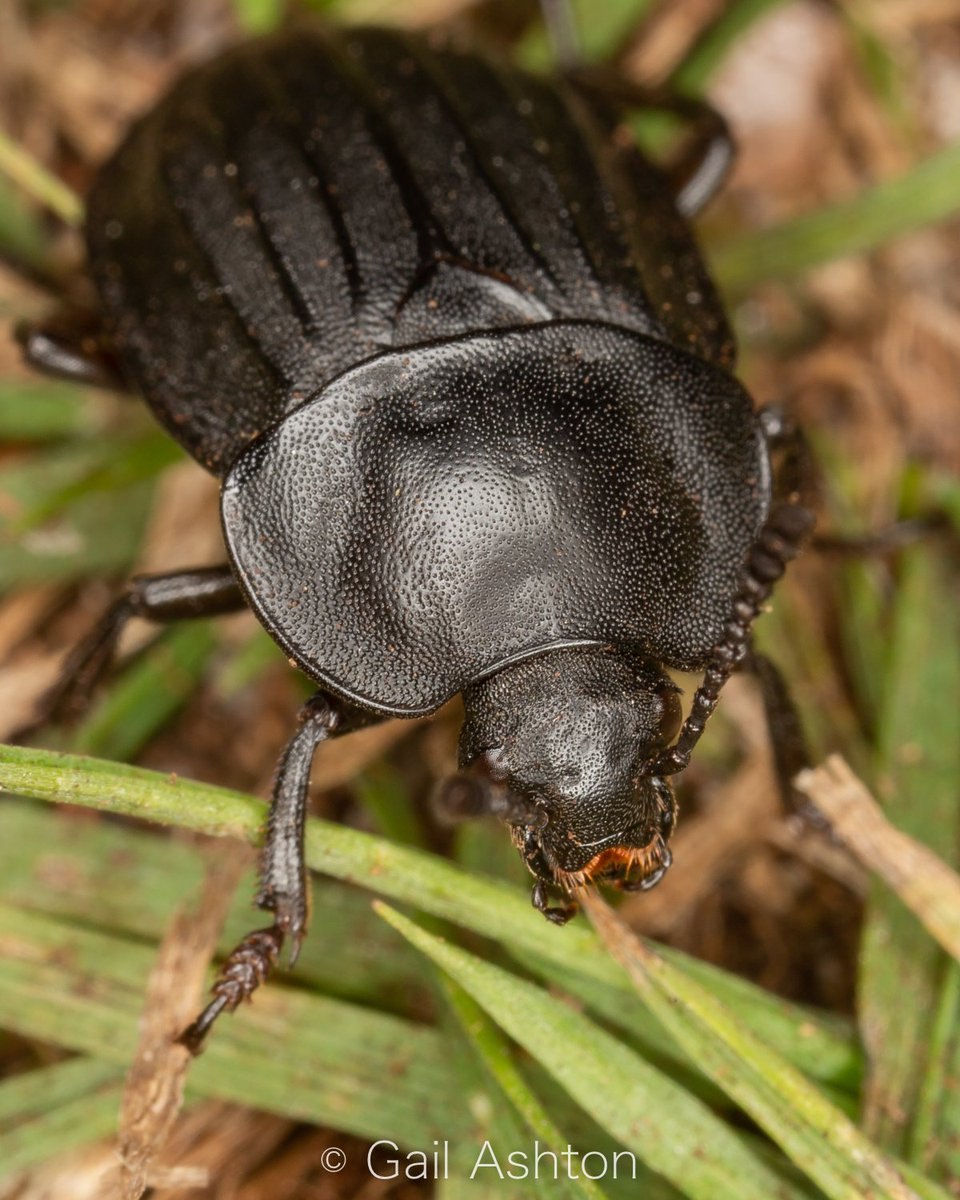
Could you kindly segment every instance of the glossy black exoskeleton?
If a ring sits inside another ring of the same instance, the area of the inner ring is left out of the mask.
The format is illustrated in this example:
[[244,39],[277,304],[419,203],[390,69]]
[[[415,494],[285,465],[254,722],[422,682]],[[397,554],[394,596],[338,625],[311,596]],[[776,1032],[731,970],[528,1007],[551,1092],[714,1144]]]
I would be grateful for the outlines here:
[[[294,956],[306,927],[302,837],[310,762],[320,741],[386,715],[424,715],[462,692],[461,771],[447,795],[504,817],[535,879],[534,904],[562,924],[578,886],[601,879],[629,889],[652,886],[667,868],[676,807],[667,776],[683,768],[727,677],[747,651],[751,623],[810,523],[793,493],[779,500],[770,462],[777,422],[758,414],[733,374],[732,336],[685,219],[712,192],[727,144],[714,136],[670,177],[641,155],[622,129],[625,106],[645,99],[582,73],[544,81],[483,57],[396,32],[302,30],[243,46],[189,74],[135,127],[99,175],[89,199],[86,235],[101,324],[77,346],[50,327],[27,335],[27,352],[39,365],[96,380],[115,375],[140,393],[172,435],[221,481],[227,566],[135,581],[69,663],[51,708],[84,693],[106,666],[120,627],[131,614],[164,621],[247,606],[318,687],[278,768],[258,901],[275,923],[248,936],[229,959],[211,1004],[185,1038],[197,1047],[216,1015],[252,993],[289,939]],[[686,721],[667,669],[705,672]]]

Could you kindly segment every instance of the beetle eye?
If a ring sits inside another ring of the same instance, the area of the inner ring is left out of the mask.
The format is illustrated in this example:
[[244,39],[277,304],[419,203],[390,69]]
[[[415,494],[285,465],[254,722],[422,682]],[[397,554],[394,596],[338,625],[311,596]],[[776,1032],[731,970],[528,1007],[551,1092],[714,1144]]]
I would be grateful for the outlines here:
[[659,692],[663,705],[663,710],[657,731],[654,744],[657,749],[662,749],[668,746],[676,737],[681,727],[682,721],[682,713],[679,692],[672,686],[662,688]]

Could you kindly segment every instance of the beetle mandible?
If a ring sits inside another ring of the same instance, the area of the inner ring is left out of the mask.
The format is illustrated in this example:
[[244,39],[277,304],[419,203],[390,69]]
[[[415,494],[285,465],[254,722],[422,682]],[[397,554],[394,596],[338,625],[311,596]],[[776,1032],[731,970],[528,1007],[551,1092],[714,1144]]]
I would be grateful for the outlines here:
[[[687,223],[720,182],[730,151],[722,122],[703,104],[643,94],[583,69],[544,79],[431,38],[373,29],[340,32],[313,26],[245,44],[190,72],[131,131],[93,184],[84,231],[100,312],[82,338],[54,322],[23,335],[28,358],[46,370],[138,391],[169,432],[222,483],[222,525],[229,561],[221,567],[136,579],[69,660],[47,709],[64,711],[106,670],[119,630],[132,614],[163,622],[247,607],[320,690],[305,707],[278,767],[256,901],[273,923],[248,935],[228,959],[208,1006],[184,1037],[196,1050],[218,1014],[250,996],[288,943],[293,960],[306,929],[307,885],[302,846],[311,759],[322,741],[391,715],[425,715],[462,693],[461,770],[447,794],[504,818],[534,879],[533,904],[556,924],[572,916],[575,889],[594,881],[647,889],[668,869],[676,806],[669,776],[683,769],[727,678],[748,652],[752,622],[812,523],[793,482],[770,466],[783,428],[755,408],[733,374],[733,338]],[[627,106],[667,105],[693,120],[698,137],[669,173],[651,163],[622,131]],[[686,720],[667,669],[704,672]]]

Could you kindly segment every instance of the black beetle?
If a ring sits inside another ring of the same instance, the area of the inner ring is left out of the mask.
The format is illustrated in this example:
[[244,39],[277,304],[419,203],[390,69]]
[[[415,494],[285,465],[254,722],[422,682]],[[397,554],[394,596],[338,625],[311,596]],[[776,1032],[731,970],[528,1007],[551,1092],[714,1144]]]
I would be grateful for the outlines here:
[[[250,606],[273,637],[321,690],[306,707],[277,771],[257,902],[275,921],[246,938],[228,960],[210,1005],[184,1037],[196,1049],[218,1013],[250,995],[289,940],[293,959],[305,931],[307,905],[302,843],[310,764],[319,742],[389,715],[424,715],[462,692],[461,775],[447,787],[448,800],[502,815],[534,877],[534,905],[559,924],[576,909],[569,896],[590,880],[648,888],[666,871],[676,803],[666,777],[684,767],[727,677],[747,653],[751,623],[812,521],[791,483],[775,486],[771,452],[784,430],[754,407],[733,374],[733,339],[686,222],[715,189],[729,155],[721,121],[702,104],[640,93],[581,69],[548,81],[433,40],[374,29],[341,33],[310,27],[244,45],[189,73],[134,128],[98,176],[89,199],[85,238],[101,311],[82,335],[55,323],[24,334],[28,358],[47,370],[136,389],[186,450],[221,479],[227,566],[136,580],[71,658],[47,708],[64,710],[104,671],[123,622],[132,614],[163,621]],[[626,107],[665,105],[694,118],[699,138],[670,174],[653,165],[623,132]],[[685,722],[668,668],[705,672]]]

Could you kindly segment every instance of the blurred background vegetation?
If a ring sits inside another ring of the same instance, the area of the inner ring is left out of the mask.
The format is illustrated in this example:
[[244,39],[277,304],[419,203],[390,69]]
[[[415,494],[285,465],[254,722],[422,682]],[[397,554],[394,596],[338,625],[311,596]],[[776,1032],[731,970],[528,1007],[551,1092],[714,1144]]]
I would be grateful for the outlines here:
[[[780,814],[758,696],[749,680],[734,679],[681,788],[674,869],[654,892],[625,899],[618,912],[636,932],[672,947],[678,976],[724,1002],[729,1028],[702,1014],[681,1028],[611,962],[583,921],[557,932],[528,909],[528,880],[500,826],[439,827],[426,798],[455,762],[456,706],[425,722],[392,722],[324,748],[315,767],[315,813],[344,827],[310,834],[316,878],[313,927],[297,971],[220,1028],[189,1076],[184,1112],[155,1168],[151,1196],[282,1199],[375,1194],[363,1163],[367,1143],[383,1136],[411,1149],[451,1141],[450,1181],[378,1183],[376,1194],[530,1194],[509,1181],[465,1182],[464,1169],[486,1136],[508,1149],[540,1144],[637,1152],[644,1178],[539,1184],[546,1195],[736,1198],[960,1195],[960,972],[895,898],[836,844],[797,829]],[[792,682],[816,757],[840,750],[872,786],[893,822],[955,865],[960,851],[960,656],[956,540],[960,522],[960,269],[960,13],[950,0],[646,0],[582,0],[577,8],[586,54],[644,82],[706,92],[730,119],[741,151],[731,182],[697,227],[741,337],[741,374],[760,403],[781,403],[806,429],[818,461],[820,530],[858,538],[900,520],[938,514],[938,530],[882,555],[805,554],[779,590],[757,638]],[[106,1196],[121,1096],[157,945],[180,902],[195,900],[212,863],[241,878],[218,945],[226,950],[251,923],[249,858],[184,830],[252,832],[260,811],[238,798],[176,783],[187,778],[262,796],[306,685],[248,615],[165,630],[131,628],[117,673],[76,728],[46,733],[47,746],[162,772],[158,776],[29,756],[35,775],[0,776],[4,788],[129,812],[141,805],[177,830],[4,797],[0,803],[0,1198]],[[282,0],[7,0],[0,14],[0,737],[21,725],[71,647],[130,574],[222,560],[215,485],[129,400],[37,379],[22,366],[10,334],[15,321],[44,314],[57,296],[82,294],[78,197],[125,127],[184,66],[290,15]],[[550,56],[535,4],[520,0],[336,0],[316,6],[327,20],[453,25],[497,52],[542,69]],[[446,947],[371,908],[368,884],[449,937]],[[347,1149],[348,1168],[331,1176],[320,1156],[330,1144]]]

